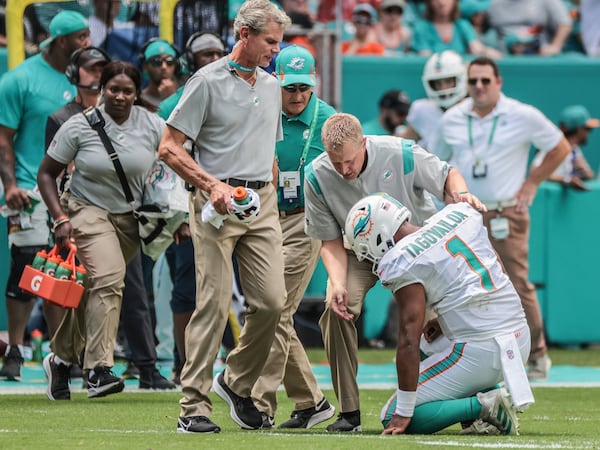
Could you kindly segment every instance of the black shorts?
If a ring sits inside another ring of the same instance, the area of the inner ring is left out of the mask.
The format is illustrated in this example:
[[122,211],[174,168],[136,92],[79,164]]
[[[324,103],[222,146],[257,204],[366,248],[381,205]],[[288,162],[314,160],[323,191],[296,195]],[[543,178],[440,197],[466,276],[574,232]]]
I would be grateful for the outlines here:
[[12,245],[10,249],[11,258],[9,275],[7,281],[5,294],[7,298],[25,302],[36,298],[36,297],[21,290],[18,286],[22,273],[26,265],[31,264],[37,252],[43,249],[48,250],[48,247],[43,245],[37,246],[26,246],[20,247]]

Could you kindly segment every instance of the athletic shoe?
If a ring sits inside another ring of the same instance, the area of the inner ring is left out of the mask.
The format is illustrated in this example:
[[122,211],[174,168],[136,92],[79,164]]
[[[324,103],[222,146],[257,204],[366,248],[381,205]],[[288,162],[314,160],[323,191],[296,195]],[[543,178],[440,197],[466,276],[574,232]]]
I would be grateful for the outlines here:
[[0,377],[6,377],[6,381],[21,381],[21,367],[24,361],[20,350],[17,345],[11,345],[8,351],[3,358],[3,366],[0,372]]
[[278,428],[303,428],[307,429],[327,420],[334,416],[335,412],[335,409],[324,397],[316,406],[301,410],[296,410],[292,412],[289,420],[281,424]]
[[500,430],[493,425],[480,419],[476,419],[471,423],[464,427],[461,431],[460,435],[500,435]]
[[149,366],[142,366],[140,370],[139,381],[139,389],[149,389],[162,390],[175,389],[176,385],[167,379],[168,378],[163,377],[154,365]]
[[118,377],[114,375],[109,367],[99,366],[91,370],[88,375],[87,385],[88,391],[88,398],[93,398],[102,397],[123,391],[124,387],[124,382]]
[[530,360],[528,363],[528,368],[527,375],[529,380],[543,381],[547,378],[552,364],[550,359],[547,354],[535,360]]
[[352,412],[339,414],[337,420],[333,423],[327,426],[326,430],[329,432],[360,432],[362,431],[360,423],[360,411],[358,410]]
[[214,377],[212,387],[216,394],[230,406],[230,416],[239,426],[245,429],[261,429],[263,422],[261,414],[255,406],[251,398],[238,396],[228,387],[224,381],[224,371],[218,374]]
[[78,378],[83,378],[83,371],[80,365],[78,364],[73,364],[70,366],[70,370],[69,374],[71,379]]
[[503,388],[499,388],[483,393],[477,393],[477,398],[482,407],[480,418],[484,421],[493,425],[504,435],[518,435],[518,420],[516,410],[512,404],[509,393]]
[[262,429],[271,429],[273,428],[275,423],[274,418],[273,416],[270,416],[265,413],[261,412],[262,422],[261,430]]
[[46,374],[48,380],[47,395],[50,400],[70,400],[70,391],[69,387],[70,375],[70,366],[60,363],[55,362],[55,357],[54,353],[49,353],[43,360],[43,368]]
[[136,365],[131,361],[128,361],[127,366],[125,370],[121,375],[121,379],[124,380],[134,379],[138,379],[140,375],[140,371]]
[[190,416],[188,417],[178,417],[177,433],[219,433],[222,429],[205,416]]

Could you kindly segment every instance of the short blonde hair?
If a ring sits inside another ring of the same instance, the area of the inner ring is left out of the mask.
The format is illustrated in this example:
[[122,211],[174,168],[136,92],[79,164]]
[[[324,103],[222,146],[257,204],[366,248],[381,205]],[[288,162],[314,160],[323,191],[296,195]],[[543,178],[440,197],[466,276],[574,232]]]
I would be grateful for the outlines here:
[[281,10],[269,0],[248,0],[243,3],[234,20],[234,37],[237,42],[240,38],[240,29],[244,26],[248,26],[253,34],[258,34],[264,31],[268,23],[272,21],[280,25],[285,31],[291,24],[291,20],[285,12]]
[[354,143],[358,145],[362,145],[363,136],[361,124],[355,116],[345,113],[338,113],[329,117],[324,124],[322,130],[322,141],[326,151],[336,153],[341,150],[346,143]]

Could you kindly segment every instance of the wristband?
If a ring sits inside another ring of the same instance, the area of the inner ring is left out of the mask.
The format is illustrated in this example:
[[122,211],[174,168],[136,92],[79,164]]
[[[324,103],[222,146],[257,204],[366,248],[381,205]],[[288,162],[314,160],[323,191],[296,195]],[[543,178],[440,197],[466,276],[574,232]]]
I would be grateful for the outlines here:
[[399,416],[406,417],[412,417],[414,413],[414,410],[416,402],[416,391],[404,391],[397,388],[396,399],[396,404],[394,414]]
[[65,223],[70,222],[70,219],[66,216],[62,216],[56,220],[55,221],[52,227],[52,231],[56,231],[57,228]]
[[469,194],[469,191],[460,191],[456,193],[458,194],[458,195]]

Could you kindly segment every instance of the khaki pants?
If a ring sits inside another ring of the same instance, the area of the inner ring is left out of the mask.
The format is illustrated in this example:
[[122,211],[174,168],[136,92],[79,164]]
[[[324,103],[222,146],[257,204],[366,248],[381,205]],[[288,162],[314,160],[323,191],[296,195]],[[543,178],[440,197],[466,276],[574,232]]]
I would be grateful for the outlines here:
[[77,256],[87,271],[86,293],[82,302],[76,310],[69,310],[52,340],[51,346],[53,350],[62,360],[78,364],[81,351],[85,345],[84,369],[88,370],[98,366],[114,366],[113,354],[119,321],[126,265],[139,252],[138,224],[132,214],[112,214],[105,210],[89,204],[68,194],[62,200],[72,225],[75,242],[78,248]]
[[181,379],[183,397],[180,401],[181,416],[210,416],[212,406],[209,397],[212,382],[213,364],[217,354],[227,320],[232,297],[232,254],[235,248],[243,291],[248,306],[245,325],[242,330],[237,347],[228,356],[224,379],[229,388],[239,396],[249,397],[268,357],[283,306],[287,300],[283,273],[282,236],[278,215],[276,189],[270,184],[258,191],[261,202],[261,211],[257,218],[248,225],[228,218],[218,230],[210,224],[201,222],[201,208],[209,198],[205,192],[197,190],[192,199],[191,216],[191,227],[196,263],[197,294],[196,308],[186,329],[185,344],[187,361],[182,370]]
[[339,403],[340,412],[344,413],[355,411],[360,409],[358,385],[356,380],[358,367],[358,337],[355,323],[360,315],[365,297],[368,291],[373,287],[377,280],[377,276],[372,273],[372,263],[367,261],[359,262],[353,252],[348,252],[347,286],[348,296],[348,303],[347,307],[350,313],[354,315],[354,321],[346,321],[338,317],[329,307],[331,300],[330,284],[328,283],[326,298],[326,308],[319,322],[323,335],[324,343],[331,369],[333,387]]
[[276,392],[283,381],[289,399],[294,401],[294,410],[302,410],[315,406],[324,396],[319,388],[304,348],[295,331],[293,316],[297,310],[317,264],[321,243],[307,236],[304,231],[304,214],[300,213],[280,219],[283,236],[283,251],[285,266],[285,284],[287,291],[287,300],[284,306],[266,364],[252,391],[253,400],[258,409],[270,416],[274,416],[277,408]]
[[[494,210],[484,213],[484,224],[487,228],[490,240],[501,260],[511,281],[520,297],[531,333],[531,347],[530,360],[535,360],[546,354],[547,348],[544,333],[544,326],[535,286],[529,282],[528,248],[529,240],[530,218],[529,212],[517,213],[514,207],[508,207],[499,212]],[[506,217],[509,221],[509,234],[506,239],[498,240],[491,235],[489,221],[496,217]]]

